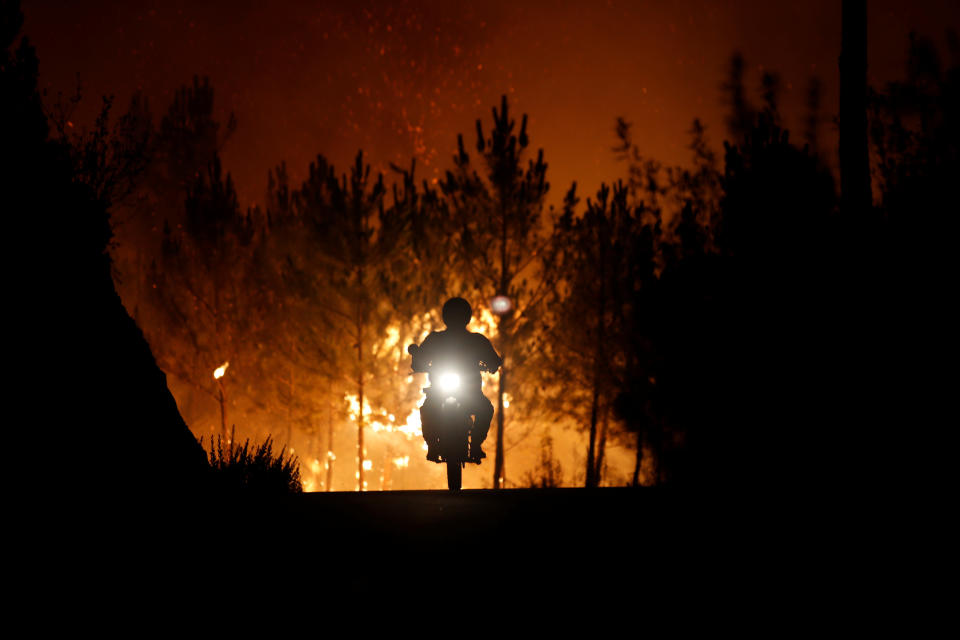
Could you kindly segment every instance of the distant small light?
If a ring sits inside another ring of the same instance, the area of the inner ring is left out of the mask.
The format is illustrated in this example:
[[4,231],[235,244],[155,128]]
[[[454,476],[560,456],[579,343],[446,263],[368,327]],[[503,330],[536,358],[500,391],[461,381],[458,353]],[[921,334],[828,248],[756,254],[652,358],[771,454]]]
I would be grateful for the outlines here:
[[501,316],[509,313],[512,308],[512,304],[509,298],[504,295],[497,295],[491,301],[491,306],[493,313]]

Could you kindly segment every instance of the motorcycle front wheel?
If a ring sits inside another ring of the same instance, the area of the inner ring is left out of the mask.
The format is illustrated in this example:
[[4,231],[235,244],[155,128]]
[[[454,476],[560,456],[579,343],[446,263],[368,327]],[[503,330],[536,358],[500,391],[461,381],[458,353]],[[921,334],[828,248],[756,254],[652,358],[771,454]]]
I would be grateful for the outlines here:
[[459,460],[450,460],[446,461],[447,469],[448,490],[458,491],[461,489],[462,481],[462,467]]

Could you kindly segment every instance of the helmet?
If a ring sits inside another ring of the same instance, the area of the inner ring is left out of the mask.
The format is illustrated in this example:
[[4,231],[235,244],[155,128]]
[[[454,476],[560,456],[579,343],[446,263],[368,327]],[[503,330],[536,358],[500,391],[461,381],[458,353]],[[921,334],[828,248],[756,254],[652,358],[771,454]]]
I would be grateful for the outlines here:
[[445,324],[449,327],[465,327],[470,321],[472,314],[472,309],[469,303],[464,299],[460,297],[455,297],[450,299],[443,305],[442,312],[442,317]]

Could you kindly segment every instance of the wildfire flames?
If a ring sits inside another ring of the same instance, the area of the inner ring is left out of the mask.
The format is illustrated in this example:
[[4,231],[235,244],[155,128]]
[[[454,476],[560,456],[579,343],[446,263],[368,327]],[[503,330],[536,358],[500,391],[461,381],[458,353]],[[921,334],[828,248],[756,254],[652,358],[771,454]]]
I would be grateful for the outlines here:
[[[371,396],[365,394],[362,409],[357,392],[347,392],[342,396],[349,429],[338,430],[338,441],[346,443],[353,439],[359,418],[362,414],[364,430],[367,437],[361,458],[356,456],[352,474],[356,490],[366,490],[378,476],[381,489],[391,488],[401,473],[411,469],[411,459],[420,459],[427,448],[423,442],[419,408],[425,396],[418,392],[416,401],[406,406],[379,407],[371,404]],[[409,364],[405,347],[411,342],[421,343],[430,332],[425,329],[411,339],[405,338],[400,326],[389,326],[373,350],[378,356],[397,363],[395,370],[398,385],[421,385],[424,381],[405,370]],[[304,470],[304,487],[308,490],[324,490],[328,471],[335,458],[333,452],[328,450],[326,461],[317,460]],[[497,319],[489,308],[476,309],[468,329],[493,338],[496,334]],[[429,327],[433,323],[428,313],[416,319],[422,327]],[[359,486],[360,467],[364,473],[363,487]],[[372,471],[376,475],[368,476]]]
[[[425,397],[419,388],[425,384],[425,376],[410,373],[406,346],[410,343],[422,343],[431,328],[442,328],[430,313],[411,320],[424,329],[411,336],[398,325],[389,326],[372,348],[376,358],[395,363],[393,367],[398,388],[406,387],[415,392],[412,400],[409,393],[403,403],[377,406],[376,383],[372,384],[370,393],[365,393],[362,408],[356,392],[343,393],[341,408],[333,414],[340,413],[344,422],[333,422],[332,432],[334,440],[324,443],[321,454],[310,454],[300,468],[305,491],[324,491],[332,487],[345,490],[343,472],[350,469],[348,478],[354,480],[354,490],[402,488],[419,485],[420,480],[413,480],[424,472],[421,463],[428,446],[423,442],[419,408]],[[487,336],[492,339],[496,337],[497,318],[488,307],[477,308],[467,329]],[[345,448],[356,442],[356,430],[362,412],[366,446],[358,457],[353,444],[352,464],[335,463],[338,458],[333,449]],[[226,360],[212,372],[214,379],[220,383],[231,363]],[[315,445],[300,444],[296,449],[310,451]],[[488,397],[495,389],[495,385],[486,389]],[[318,427],[316,438],[326,430]],[[287,445],[292,456],[292,442]],[[360,479],[361,468],[363,472],[362,486]]]
[[[375,433],[392,433],[397,432],[405,435],[407,439],[422,437],[422,431],[419,411],[419,407],[412,410],[403,423],[398,423],[394,414],[388,414],[383,410],[374,413],[365,397],[363,409],[364,425]],[[348,394],[344,396],[350,412],[350,420],[356,423],[359,411],[359,402],[357,394]]]

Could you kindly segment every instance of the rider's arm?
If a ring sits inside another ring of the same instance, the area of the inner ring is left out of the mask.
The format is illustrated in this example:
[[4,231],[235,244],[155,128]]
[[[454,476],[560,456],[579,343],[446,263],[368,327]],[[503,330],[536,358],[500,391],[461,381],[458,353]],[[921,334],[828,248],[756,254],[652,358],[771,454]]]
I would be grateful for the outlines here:
[[494,373],[498,370],[502,363],[502,360],[493,347],[489,340],[481,334],[476,334],[479,338],[478,342],[481,343],[480,356],[480,361],[484,363],[489,372]]
[[414,372],[427,372],[430,364],[433,358],[433,345],[435,342],[434,333],[429,334],[420,347],[412,354],[412,368]]

